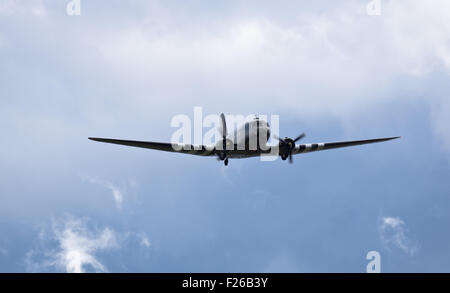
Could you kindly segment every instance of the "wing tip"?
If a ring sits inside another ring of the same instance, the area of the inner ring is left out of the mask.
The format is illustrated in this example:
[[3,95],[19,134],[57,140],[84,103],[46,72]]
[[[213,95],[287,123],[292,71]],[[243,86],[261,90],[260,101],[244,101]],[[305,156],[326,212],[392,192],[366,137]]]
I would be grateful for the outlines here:
[[95,137],[88,137],[88,139],[93,141],[102,142],[106,141],[106,139],[99,138]]

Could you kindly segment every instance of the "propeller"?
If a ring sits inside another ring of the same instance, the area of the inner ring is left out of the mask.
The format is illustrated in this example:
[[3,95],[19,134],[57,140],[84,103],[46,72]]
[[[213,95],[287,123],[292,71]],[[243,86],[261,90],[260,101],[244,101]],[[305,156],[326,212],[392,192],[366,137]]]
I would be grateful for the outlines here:
[[295,143],[305,137],[305,133],[302,133],[294,139],[292,139],[288,137],[286,137],[283,139],[275,135],[272,136],[276,139],[279,140],[280,144],[279,143],[280,152],[280,156],[281,154],[283,160],[285,160],[288,156],[290,161],[288,162],[293,163],[292,151],[295,149]]
[[225,162],[226,166],[228,163],[226,149],[226,141],[227,131],[225,115],[222,112],[220,116],[221,117],[222,127],[222,133],[223,149],[223,153],[221,158],[222,160],[226,160]]

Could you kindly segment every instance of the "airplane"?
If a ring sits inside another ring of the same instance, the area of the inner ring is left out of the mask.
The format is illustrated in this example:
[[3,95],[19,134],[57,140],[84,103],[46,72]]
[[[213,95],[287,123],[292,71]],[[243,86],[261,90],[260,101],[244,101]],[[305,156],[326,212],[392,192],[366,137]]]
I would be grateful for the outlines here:
[[[246,123],[232,134],[228,134],[226,124],[225,116],[222,112],[221,116],[221,133],[222,139],[213,146],[200,145],[196,146],[188,144],[179,144],[145,141],[127,140],[90,137],[88,139],[99,142],[109,143],[164,151],[181,153],[202,156],[210,156],[217,157],[218,161],[223,161],[226,167],[230,159],[235,158],[245,158],[259,156],[263,154],[270,154],[274,146],[270,146],[266,145],[270,134],[270,126],[268,122],[258,117],[253,118],[253,120]],[[360,140],[305,144],[295,145],[298,141],[305,137],[304,132],[293,139],[288,137],[283,138],[272,136],[279,141],[278,150],[275,150],[281,158],[283,160],[289,159],[289,163],[293,163],[293,155],[324,150],[367,144],[382,142],[400,138],[400,136],[383,138]],[[251,147],[250,142],[263,140],[260,143],[267,146],[262,148],[258,143],[255,147]]]

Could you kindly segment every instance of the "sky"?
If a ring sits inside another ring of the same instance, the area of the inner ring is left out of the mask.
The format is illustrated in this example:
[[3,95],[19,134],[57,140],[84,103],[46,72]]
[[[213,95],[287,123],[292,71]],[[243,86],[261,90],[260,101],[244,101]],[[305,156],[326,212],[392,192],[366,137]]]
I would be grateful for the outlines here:
[[[0,0],[0,272],[366,272],[368,251],[379,251],[382,272],[450,272],[450,130],[450,3],[445,0],[380,0],[379,16],[367,12],[368,0],[322,1],[155,1],[81,0],[80,15],[67,15],[68,1]],[[204,114],[280,115],[280,136],[294,137],[305,131],[305,143],[401,136],[400,140],[364,146],[297,155],[292,165],[284,161],[262,162],[257,158],[230,161],[228,167],[214,159],[97,143],[86,139],[91,136],[168,142],[175,129],[169,125],[174,114],[193,116],[195,106],[202,107]]]

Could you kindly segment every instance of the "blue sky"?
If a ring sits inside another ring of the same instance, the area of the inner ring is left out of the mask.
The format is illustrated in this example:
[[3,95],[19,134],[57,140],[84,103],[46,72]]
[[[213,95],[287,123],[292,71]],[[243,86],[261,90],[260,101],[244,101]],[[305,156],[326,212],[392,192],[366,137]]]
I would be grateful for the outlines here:
[[[365,272],[369,250],[380,251],[382,272],[446,272],[450,271],[449,228],[450,190],[449,179],[450,123],[449,75],[450,71],[450,6],[448,1],[381,0],[381,16],[368,16],[365,8],[370,1],[249,1],[132,1],[82,1],[81,16],[66,15],[67,1],[0,1],[0,197],[0,272],[335,272]],[[262,162],[257,159],[232,160],[228,167],[212,159],[88,142],[87,136],[169,141],[174,129],[170,127],[170,119],[177,114],[193,115],[193,106],[202,106],[204,114],[280,114],[280,135],[292,137],[306,131],[305,143],[402,135],[401,141],[300,155],[292,165],[282,161]]]

